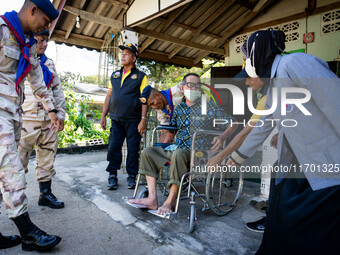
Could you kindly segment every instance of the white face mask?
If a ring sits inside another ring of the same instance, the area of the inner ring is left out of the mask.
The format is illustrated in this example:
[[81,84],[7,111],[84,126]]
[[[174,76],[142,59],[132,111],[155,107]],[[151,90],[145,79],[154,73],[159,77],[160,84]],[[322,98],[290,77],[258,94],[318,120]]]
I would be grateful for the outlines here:
[[186,89],[185,88],[184,93],[185,99],[186,97],[189,101],[193,101],[192,102],[197,100],[201,95],[201,92],[196,90],[190,90]]
[[259,76],[256,73],[255,68],[256,67],[252,65],[251,60],[250,58],[247,58],[245,62],[245,70],[249,77],[253,78],[257,78]]
[[[253,78],[257,78],[258,76],[255,69],[254,58],[255,45],[255,41],[254,41],[248,58],[246,59],[245,64],[245,70],[249,77]],[[251,57],[252,59],[254,61],[251,61]]]

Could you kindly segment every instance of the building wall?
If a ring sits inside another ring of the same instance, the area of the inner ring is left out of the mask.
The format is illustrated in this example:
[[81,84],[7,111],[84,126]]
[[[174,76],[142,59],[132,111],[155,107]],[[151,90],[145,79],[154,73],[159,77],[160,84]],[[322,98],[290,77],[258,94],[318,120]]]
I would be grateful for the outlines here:
[[[309,17],[278,25],[281,29],[285,29],[288,31],[284,31],[287,37],[291,37],[291,41],[286,42],[286,51],[290,51],[303,50],[307,53],[314,55],[326,61],[332,61],[339,57],[340,41],[340,28],[336,32],[322,33],[322,27],[325,23],[322,22],[323,14],[317,14]],[[282,18],[298,13],[303,12],[306,6],[305,2],[303,6],[300,1],[285,0],[281,2],[270,11],[252,22],[249,27],[267,22],[274,19],[271,17]],[[228,61],[230,66],[235,66],[242,65],[242,53],[236,52],[236,48],[241,45],[244,40],[254,31],[241,35],[239,35],[231,39],[230,44],[230,57]],[[307,44],[303,43],[303,35],[307,32],[314,32],[314,42]],[[330,0],[326,1],[318,1],[318,7],[324,5],[334,2],[335,1]],[[288,6],[294,6],[294,2],[297,8],[293,11],[288,8]],[[289,28],[298,26],[297,29],[289,31]],[[337,21],[339,28],[340,24],[340,15]],[[337,14],[340,14],[340,8],[332,11],[339,11]],[[331,10],[325,13],[332,12]]]

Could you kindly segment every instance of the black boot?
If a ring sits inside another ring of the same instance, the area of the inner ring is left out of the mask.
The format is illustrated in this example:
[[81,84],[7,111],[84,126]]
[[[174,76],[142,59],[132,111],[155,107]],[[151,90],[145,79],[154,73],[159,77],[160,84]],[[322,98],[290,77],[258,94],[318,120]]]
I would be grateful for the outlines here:
[[41,206],[47,206],[54,209],[59,209],[64,207],[64,203],[60,201],[52,194],[51,189],[51,181],[46,181],[48,182],[39,182],[40,194],[39,200],[38,203]]
[[27,212],[17,217],[12,219],[18,228],[21,235],[22,241],[22,249],[26,251],[31,251],[35,250],[40,251],[44,251],[49,250],[56,246],[61,240],[61,238],[57,236],[49,235],[40,229],[32,223],[29,216]]
[[113,190],[118,188],[118,179],[116,174],[110,174],[108,179],[108,183],[107,188],[109,190]]
[[0,250],[8,248],[13,247],[20,244],[21,243],[21,239],[20,237],[16,235],[10,236],[3,236],[0,232]]
[[134,175],[129,174],[127,178],[128,189],[135,189],[136,183],[136,176]]

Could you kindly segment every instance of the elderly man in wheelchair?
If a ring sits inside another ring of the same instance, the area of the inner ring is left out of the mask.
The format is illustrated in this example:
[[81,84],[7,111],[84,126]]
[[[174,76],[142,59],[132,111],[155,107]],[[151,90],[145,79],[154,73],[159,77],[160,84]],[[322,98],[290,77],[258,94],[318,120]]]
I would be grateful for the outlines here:
[[[148,197],[139,199],[130,199],[129,202],[133,204],[143,205],[152,210],[158,210],[157,213],[163,215],[174,211],[176,199],[178,194],[181,178],[189,169],[192,137],[195,131],[199,129],[206,129],[213,126],[213,119],[231,119],[230,115],[224,112],[222,108],[216,105],[211,101],[207,102],[207,115],[202,115],[201,96],[202,92],[201,88],[202,84],[198,75],[194,73],[185,75],[181,84],[181,89],[185,97],[181,103],[177,106],[172,114],[171,125],[177,127],[177,133],[175,143],[164,149],[161,147],[149,147],[143,150],[141,154],[141,158],[139,174],[145,175],[148,187]],[[158,203],[156,186],[159,173],[161,168],[169,162],[171,160],[170,171],[170,178],[168,185],[170,192],[165,202],[159,208]],[[210,139],[200,139],[195,147],[198,146],[198,149],[208,149],[212,146],[214,150],[218,147],[222,146],[224,140],[228,138],[236,129],[238,125],[218,125],[224,132],[219,136]]]

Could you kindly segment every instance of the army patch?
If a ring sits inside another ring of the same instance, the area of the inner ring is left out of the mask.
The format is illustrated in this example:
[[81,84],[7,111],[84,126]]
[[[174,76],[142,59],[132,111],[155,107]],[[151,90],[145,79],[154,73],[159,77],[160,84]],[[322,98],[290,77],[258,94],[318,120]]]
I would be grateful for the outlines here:
[[137,79],[137,74],[133,74],[131,77],[131,79]]
[[141,97],[143,98],[140,98],[140,100],[144,105],[146,102],[147,101],[145,97]]

